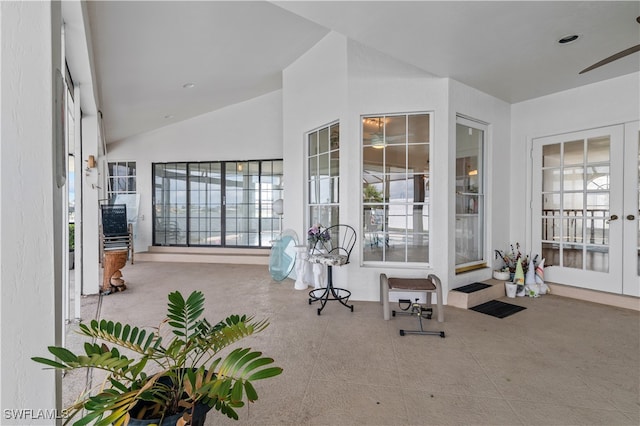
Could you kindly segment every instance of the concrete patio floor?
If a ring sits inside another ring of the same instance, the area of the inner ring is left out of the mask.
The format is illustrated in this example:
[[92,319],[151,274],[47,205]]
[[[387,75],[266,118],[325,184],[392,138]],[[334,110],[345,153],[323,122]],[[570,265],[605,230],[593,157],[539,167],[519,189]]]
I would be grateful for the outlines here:
[[[168,293],[179,289],[184,295],[199,289],[206,295],[206,316],[212,323],[237,312],[270,319],[270,326],[263,332],[239,342],[269,355],[285,370],[281,376],[255,384],[260,397],[256,403],[240,410],[237,423],[212,410],[208,415],[206,425],[640,425],[640,313],[633,311],[551,295],[535,298],[503,299],[528,308],[505,319],[445,306],[445,322],[425,321],[425,328],[446,331],[446,337],[409,335],[401,337],[398,329],[414,329],[419,325],[415,317],[396,317],[384,322],[380,303],[354,301],[354,313],[337,303],[330,303],[318,317],[316,305],[309,306],[307,292],[293,290],[293,281],[273,282],[265,266],[139,262],[122,269],[128,290],[106,296],[88,296],[82,298],[82,317],[86,322],[96,316],[141,326],[156,327],[164,318]],[[78,371],[67,374],[63,380],[63,399],[68,405],[87,383],[87,374]],[[74,332],[76,324],[68,325],[67,346],[78,350],[84,340]],[[101,380],[93,376],[93,386]]]

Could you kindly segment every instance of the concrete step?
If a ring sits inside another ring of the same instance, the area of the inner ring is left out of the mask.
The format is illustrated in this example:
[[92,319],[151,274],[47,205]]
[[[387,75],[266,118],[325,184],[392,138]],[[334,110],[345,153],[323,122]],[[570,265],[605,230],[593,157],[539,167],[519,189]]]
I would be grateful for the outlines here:
[[491,286],[471,293],[460,292],[454,289],[449,292],[447,302],[448,305],[463,309],[468,309],[489,301],[503,297],[506,295],[503,281],[493,279],[489,279],[481,282]]
[[135,253],[135,261],[166,262],[204,263],[245,264],[256,265],[268,265],[271,251],[268,249],[224,248],[192,247],[180,247],[150,246],[148,251]]

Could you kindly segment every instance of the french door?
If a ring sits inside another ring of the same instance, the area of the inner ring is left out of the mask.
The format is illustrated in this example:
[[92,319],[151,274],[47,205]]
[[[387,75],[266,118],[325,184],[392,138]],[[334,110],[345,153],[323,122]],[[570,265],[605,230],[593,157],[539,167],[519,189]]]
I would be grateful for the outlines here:
[[552,282],[620,294],[640,296],[640,268],[638,257],[640,246],[640,232],[638,216],[639,135],[637,122],[628,124],[613,126],[535,139],[533,143],[533,247],[540,249],[541,256],[545,258],[545,279]]

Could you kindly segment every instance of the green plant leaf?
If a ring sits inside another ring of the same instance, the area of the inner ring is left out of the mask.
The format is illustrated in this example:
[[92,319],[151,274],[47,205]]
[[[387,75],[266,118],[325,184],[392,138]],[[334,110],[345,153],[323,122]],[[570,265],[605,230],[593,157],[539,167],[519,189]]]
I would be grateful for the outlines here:
[[259,380],[276,376],[282,373],[283,369],[279,367],[271,367],[273,368],[269,368],[261,370],[251,375],[247,380],[256,381],[254,380]]
[[250,401],[255,401],[258,399],[258,395],[255,389],[252,384],[248,381],[247,380],[244,384],[245,390],[247,395],[247,399]]
[[68,363],[77,361],[77,356],[67,349],[62,347],[49,346],[48,348],[49,352],[53,354],[63,362]]
[[241,401],[243,398],[243,383],[241,380],[237,380],[234,384],[231,393],[231,400],[236,401]]
[[31,359],[36,362],[40,363],[59,369],[67,369],[67,366],[58,362],[41,357],[32,357]]
[[129,335],[131,328],[131,326],[127,324],[123,327],[123,329],[121,339],[126,341]]

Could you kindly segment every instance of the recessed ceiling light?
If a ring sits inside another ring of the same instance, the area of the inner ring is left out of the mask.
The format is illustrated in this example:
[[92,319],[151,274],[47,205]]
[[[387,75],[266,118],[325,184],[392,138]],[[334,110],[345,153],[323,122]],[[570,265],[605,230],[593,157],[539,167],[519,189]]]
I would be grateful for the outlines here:
[[182,87],[186,89],[188,88],[192,88],[195,87],[195,83],[190,82],[188,83],[184,83]]
[[560,44],[567,44],[577,41],[580,36],[576,34],[570,34],[572,35],[567,35],[559,39],[558,42]]

